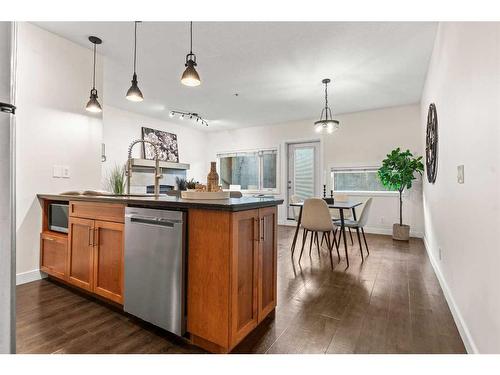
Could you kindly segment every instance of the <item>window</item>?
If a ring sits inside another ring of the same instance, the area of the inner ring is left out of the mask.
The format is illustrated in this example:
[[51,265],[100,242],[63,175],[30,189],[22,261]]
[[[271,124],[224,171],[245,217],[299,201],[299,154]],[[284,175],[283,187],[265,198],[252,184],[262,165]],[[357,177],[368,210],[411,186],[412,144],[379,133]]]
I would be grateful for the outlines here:
[[221,184],[223,189],[229,189],[231,185],[241,185],[241,190],[254,191],[277,191],[277,149],[270,150],[261,150],[253,151],[218,154],[219,175]]
[[390,191],[382,185],[377,175],[378,167],[368,167],[366,168],[332,168],[331,173],[332,186],[334,191],[363,192],[377,192]]

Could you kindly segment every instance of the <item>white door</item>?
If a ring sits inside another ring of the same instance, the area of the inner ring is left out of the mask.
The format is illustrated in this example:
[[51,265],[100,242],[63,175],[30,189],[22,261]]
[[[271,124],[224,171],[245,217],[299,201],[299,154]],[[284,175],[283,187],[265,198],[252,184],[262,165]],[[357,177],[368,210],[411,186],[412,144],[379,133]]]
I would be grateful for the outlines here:
[[13,353],[15,349],[15,304],[14,300],[15,290],[15,270],[13,266],[15,257],[14,244],[14,222],[13,218],[14,192],[12,181],[13,171],[13,150],[12,146],[13,134],[13,122],[9,104],[12,104],[11,75],[12,28],[13,22],[0,22],[0,104],[0,114],[0,353]]
[[309,142],[305,143],[292,143],[287,145],[288,159],[287,203],[288,207],[287,211],[289,220],[294,218],[292,206],[290,208],[290,196],[295,195],[302,200],[320,195],[320,179],[319,156],[319,142]]

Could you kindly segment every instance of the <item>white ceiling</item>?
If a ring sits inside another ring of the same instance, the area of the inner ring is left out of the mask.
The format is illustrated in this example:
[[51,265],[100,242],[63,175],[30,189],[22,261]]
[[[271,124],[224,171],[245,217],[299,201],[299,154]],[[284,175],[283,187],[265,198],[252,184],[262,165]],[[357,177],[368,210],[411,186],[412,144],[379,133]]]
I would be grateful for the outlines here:
[[133,22],[38,22],[41,27],[89,48],[88,35],[96,35],[104,40],[98,51],[106,57],[104,99],[106,104],[158,118],[168,119],[169,110],[185,110],[199,113],[210,122],[210,130],[271,124],[318,117],[323,105],[324,90],[321,82],[322,78],[331,78],[333,83],[329,88],[330,100],[334,114],[346,113],[419,102],[436,33],[437,23],[400,22],[206,22],[194,23],[193,51],[197,56],[201,85],[193,88],[181,85],[180,80],[189,46],[189,24],[178,22],[143,22],[138,27],[138,80],[145,99],[143,103],[131,103],[124,98],[130,83],[132,72]]

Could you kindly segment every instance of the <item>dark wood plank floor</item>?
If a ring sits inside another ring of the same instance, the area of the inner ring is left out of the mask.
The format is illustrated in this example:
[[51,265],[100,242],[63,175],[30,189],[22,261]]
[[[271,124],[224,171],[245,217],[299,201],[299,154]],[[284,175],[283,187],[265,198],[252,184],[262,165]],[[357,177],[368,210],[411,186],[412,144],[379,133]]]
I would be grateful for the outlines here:
[[[274,317],[267,319],[235,349],[235,353],[465,353],[464,347],[421,240],[413,239],[408,243],[393,241],[389,236],[367,235],[371,254],[362,264],[357,245],[350,247],[350,266],[346,271],[344,259],[331,270],[326,249],[322,250],[319,258],[315,248],[310,258],[306,251],[300,266],[290,259],[290,246],[294,228],[279,227],[278,283],[278,306]],[[163,331],[121,313],[103,303],[77,293],[56,283],[44,280],[18,286],[17,291],[17,353],[203,353],[203,351]]]

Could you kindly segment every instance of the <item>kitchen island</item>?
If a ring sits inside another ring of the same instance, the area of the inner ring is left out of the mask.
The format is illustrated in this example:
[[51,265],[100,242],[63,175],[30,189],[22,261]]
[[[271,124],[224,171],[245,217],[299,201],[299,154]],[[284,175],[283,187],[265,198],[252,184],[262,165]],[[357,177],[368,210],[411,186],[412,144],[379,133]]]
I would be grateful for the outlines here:
[[[119,306],[124,304],[124,265],[125,207],[138,207],[182,211],[186,216],[185,234],[187,247],[186,278],[186,301],[185,305],[186,337],[194,344],[214,353],[228,353],[267,316],[275,310],[276,303],[277,257],[277,205],[284,203],[282,199],[245,197],[222,200],[189,200],[165,196],[96,196],[39,194],[43,214],[40,253],[40,268],[50,276]],[[48,207],[52,202],[67,202],[69,206],[68,234],[51,231],[48,224]]]

